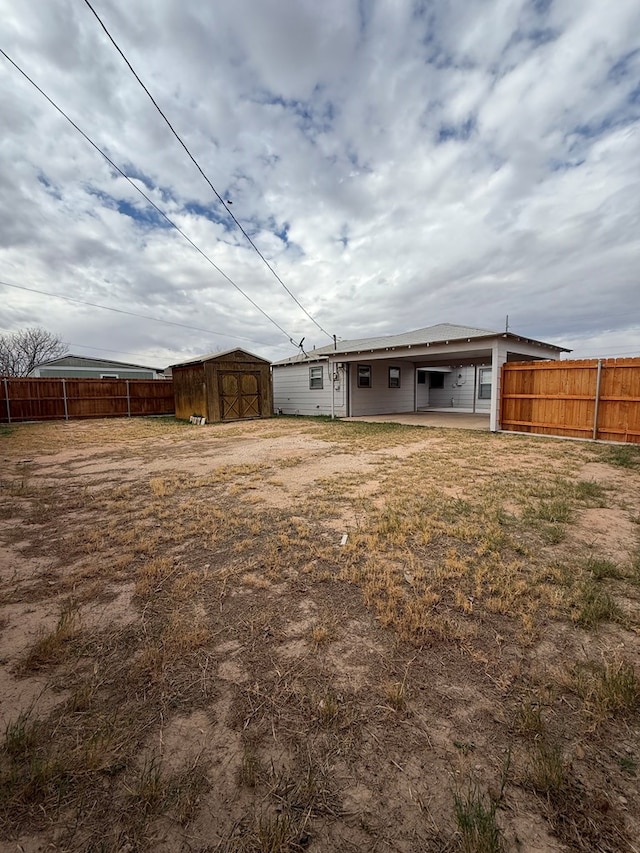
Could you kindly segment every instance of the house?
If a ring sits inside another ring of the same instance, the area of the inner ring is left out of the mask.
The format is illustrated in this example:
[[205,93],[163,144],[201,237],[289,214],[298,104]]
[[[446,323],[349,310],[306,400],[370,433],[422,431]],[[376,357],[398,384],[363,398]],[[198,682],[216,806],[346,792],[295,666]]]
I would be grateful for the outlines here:
[[165,377],[162,369],[98,358],[79,356],[70,354],[43,363],[37,366],[30,375],[34,377],[49,378],[53,377],[64,378],[84,378],[127,379],[164,379]]
[[241,349],[231,350],[208,354],[171,366],[173,381],[176,418],[187,419],[195,414],[211,422],[271,416],[273,411],[270,361]]
[[490,417],[490,429],[499,430],[499,393],[500,367],[507,361],[522,361],[559,358],[567,349],[507,332],[499,332],[445,323],[397,335],[343,341],[272,364],[274,411],[285,414],[352,416],[442,410],[453,412],[486,412]]

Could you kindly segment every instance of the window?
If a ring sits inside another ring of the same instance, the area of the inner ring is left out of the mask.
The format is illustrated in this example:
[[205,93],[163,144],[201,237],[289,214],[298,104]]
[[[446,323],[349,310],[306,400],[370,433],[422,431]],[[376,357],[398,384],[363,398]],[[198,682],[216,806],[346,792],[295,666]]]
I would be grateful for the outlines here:
[[367,365],[358,365],[357,371],[357,384],[359,388],[371,388],[371,366]]
[[103,379],[117,379],[119,378],[118,374],[110,374],[106,373],[104,374],[100,374],[100,378]]
[[400,388],[401,384],[401,371],[399,367],[389,367],[389,388]]
[[309,367],[309,389],[323,389],[323,369],[322,365],[317,367]]
[[442,389],[445,387],[444,384],[445,373],[433,373],[433,372],[429,374],[430,380],[430,388],[435,389]]
[[491,399],[492,377],[492,368],[480,368],[478,371],[478,399]]
[[417,374],[417,384],[426,384],[426,373],[423,371],[418,371]]

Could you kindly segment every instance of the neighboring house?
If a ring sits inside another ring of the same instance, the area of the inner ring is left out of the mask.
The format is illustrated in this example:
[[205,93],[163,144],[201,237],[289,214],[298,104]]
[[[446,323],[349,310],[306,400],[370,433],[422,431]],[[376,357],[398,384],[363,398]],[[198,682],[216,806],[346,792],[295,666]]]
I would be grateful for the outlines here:
[[71,355],[67,355],[42,363],[35,368],[30,375],[35,377],[50,378],[97,378],[120,379],[164,379],[165,377],[162,369],[104,359]]
[[275,411],[290,414],[349,416],[402,413],[426,410],[442,410],[464,412],[485,412],[490,415],[490,429],[499,430],[499,387],[500,367],[507,361],[558,359],[567,349],[507,332],[498,332],[449,324],[440,324],[397,335],[345,341],[274,363],[272,368]]

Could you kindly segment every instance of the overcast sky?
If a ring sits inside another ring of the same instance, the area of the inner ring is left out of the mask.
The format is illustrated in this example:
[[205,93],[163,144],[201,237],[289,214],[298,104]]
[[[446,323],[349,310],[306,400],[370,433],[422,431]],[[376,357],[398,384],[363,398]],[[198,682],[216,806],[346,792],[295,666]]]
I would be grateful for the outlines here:
[[[640,3],[636,0],[322,0],[91,0],[104,23],[219,193],[289,289],[323,329],[342,338],[397,333],[446,321],[502,331],[507,314],[513,332],[573,348],[576,356],[640,354]],[[71,352],[163,366],[194,354],[239,346],[271,359],[295,354],[288,336],[308,348],[331,340],[304,314],[247,242],[161,118],[83,0],[0,0],[0,46],[221,269],[282,328],[275,327],[154,210],[5,59],[0,55],[0,281],[203,329],[185,329],[0,285],[0,331],[40,324],[68,341]]]

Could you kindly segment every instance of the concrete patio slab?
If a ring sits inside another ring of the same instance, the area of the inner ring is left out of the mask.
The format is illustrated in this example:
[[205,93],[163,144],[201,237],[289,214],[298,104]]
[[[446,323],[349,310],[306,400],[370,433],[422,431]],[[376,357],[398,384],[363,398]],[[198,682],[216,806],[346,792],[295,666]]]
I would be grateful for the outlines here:
[[360,421],[380,423],[386,422],[434,427],[468,429],[477,430],[489,430],[489,414],[474,414],[470,413],[433,411],[429,412],[399,413],[395,414],[362,416],[341,418],[346,421]]

